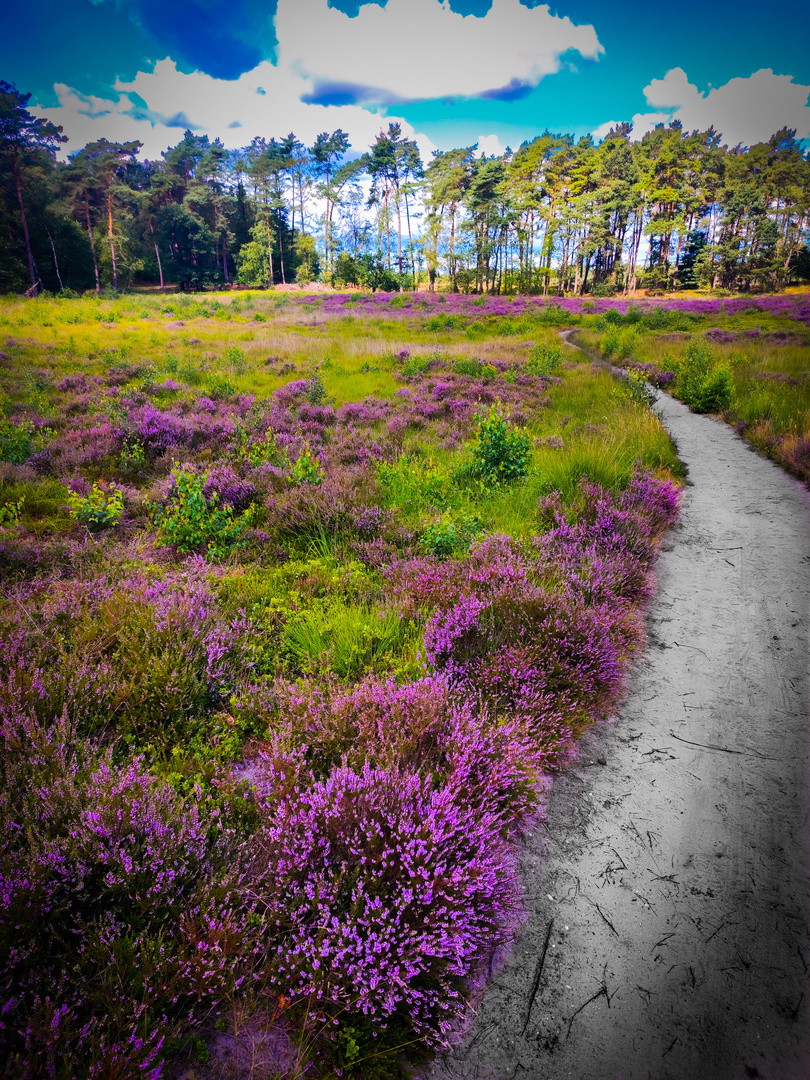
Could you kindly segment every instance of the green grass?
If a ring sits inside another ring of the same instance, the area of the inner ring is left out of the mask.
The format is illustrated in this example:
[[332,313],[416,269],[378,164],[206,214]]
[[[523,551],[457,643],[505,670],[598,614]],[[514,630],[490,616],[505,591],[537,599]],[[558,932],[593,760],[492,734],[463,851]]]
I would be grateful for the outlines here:
[[[710,342],[712,370],[727,369],[731,375],[732,400],[721,413],[751,444],[803,480],[810,483],[810,454],[806,445],[810,437],[810,334],[802,343],[796,340],[803,332],[795,322],[753,312],[724,320],[711,319],[712,327],[722,322],[722,329],[753,330],[752,319],[767,330],[786,331],[790,335],[785,344],[759,337],[744,336],[729,342]],[[658,371],[679,373],[690,339],[689,335],[672,341],[660,334],[642,335],[628,363],[652,364]],[[579,340],[596,353],[605,336],[591,329],[579,335]],[[676,380],[673,391],[678,395],[679,384]],[[703,334],[695,334],[697,340],[703,340]]]

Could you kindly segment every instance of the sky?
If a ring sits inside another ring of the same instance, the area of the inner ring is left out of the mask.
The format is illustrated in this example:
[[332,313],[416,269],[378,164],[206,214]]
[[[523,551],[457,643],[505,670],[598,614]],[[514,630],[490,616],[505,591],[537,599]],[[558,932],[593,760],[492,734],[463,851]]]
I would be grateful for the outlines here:
[[307,145],[322,131],[346,130],[357,155],[392,121],[399,121],[428,161],[433,150],[478,144],[479,153],[496,154],[546,131],[603,137],[615,122],[632,121],[636,139],[657,124],[679,119],[687,130],[716,126],[729,146],[760,142],[785,125],[810,141],[810,3],[788,0],[770,10],[748,0],[716,0],[710,5],[687,0],[672,6],[637,0],[610,6],[602,0],[564,0],[552,7],[529,0],[167,0],[39,0],[34,21],[31,7],[14,0],[4,13],[0,49],[0,77],[31,96],[29,108],[63,126],[69,155],[96,138],[143,142],[142,157],[154,158],[181,139],[186,128],[236,149],[258,136],[282,137],[293,131]]

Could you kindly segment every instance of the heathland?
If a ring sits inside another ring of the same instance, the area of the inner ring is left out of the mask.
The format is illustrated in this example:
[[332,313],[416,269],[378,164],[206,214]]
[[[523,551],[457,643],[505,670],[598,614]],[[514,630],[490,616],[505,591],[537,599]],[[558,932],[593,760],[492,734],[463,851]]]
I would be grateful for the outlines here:
[[[515,857],[521,835],[539,819],[545,787],[573,755],[581,732],[615,708],[642,631],[659,538],[677,514],[682,473],[675,448],[650,406],[649,374],[697,410],[723,413],[761,448],[806,478],[808,465],[807,296],[641,303],[361,293],[293,297],[268,293],[13,299],[0,302],[0,569],[2,573],[0,711],[0,945],[5,994],[0,1050],[5,1075],[156,1077],[192,1068],[197,1076],[247,1072],[250,1053],[269,1075],[398,1076],[407,1060],[440,1044],[462,1020],[494,950],[508,942],[523,917]],[[594,361],[559,339],[568,328],[593,352]],[[614,381],[601,354],[636,370]]]

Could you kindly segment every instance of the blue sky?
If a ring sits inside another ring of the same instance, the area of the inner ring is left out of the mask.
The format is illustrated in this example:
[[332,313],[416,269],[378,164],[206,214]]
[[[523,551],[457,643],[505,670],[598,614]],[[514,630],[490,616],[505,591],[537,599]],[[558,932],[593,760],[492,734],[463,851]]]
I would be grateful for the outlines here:
[[40,0],[33,28],[30,8],[16,2],[4,14],[5,32],[0,43],[0,76],[32,94],[32,103],[65,127],[69,153],[93,138],[142,139],[149,157],[179,140],[186,125],[238,147],[257,135],[282,136],[293,130],[307,143],[320,131],[343,127],[359,152],[390,119],[400,119],[424,150],[478,143],[484,152],[497,152],[543,131],[604,134],[613,122],[633,119],[638,137],[656,123],[679,117],[687,128],[716,125],[730,144],[758,142],[784,123],[810,137],[810,4],[787,0],[766,20],[760,4],[717,0],[711,6],[689,2],[670,7],[637,0],[614,7],[592,0],[565,0],[552,8],[525,0],[392,0],[361,5],[355,0],[59,0]]

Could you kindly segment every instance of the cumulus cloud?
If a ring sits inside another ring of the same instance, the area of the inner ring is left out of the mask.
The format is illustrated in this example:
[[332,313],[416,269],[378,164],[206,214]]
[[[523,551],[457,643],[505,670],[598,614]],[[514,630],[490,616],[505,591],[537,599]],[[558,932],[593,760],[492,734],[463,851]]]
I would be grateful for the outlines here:
[[477,139],[478,149],[478,156],[499,156],[503,154],[506,148],[497,134],[489,134],[487,135],[479,135]]
[[[593,26],[575,26],[569,19],[551,15],[547,5],[529,9],[517,0],[494,0],[486,17],[464,16],[451,11],[448,0],[388,0],[386,7],[365,3],[353,19],[323,0],[278,0],[275,21],[276,63],[264,59],[236,77],[223,78],[227,63],[186,74],[169,56],[129,82],[117,81],[108,99],[89,97],[62,83],[54,87],[60,106],[45,111],[70,137],[69,151],[102,137],[115,141],[141,139],[150,158],[177,141],[178,128],[220,137],[227,146],[243,145],[256,135],[281,136],[292,130],[307,143],[321,131],[346,129],[355,148],[364,150],[395,115],[397,104],[421,99],[479,97],[516,99],[547,75],[559,70],[571,49],[595,60],[603,50]],[[121,0],[139,20],[154,27],[159,0]],[[402,120],[404,134],[416,140],[426,159],[435,145]],[[260,0],[235,0],[237,12],[259,12]],[[198,46],[209,48],[210,28],[204,35],[189,33]],[[501,147],[495,136],[485,136],[482,142],[490,153]],[[223,29],[222,54],[232,51],[227,26]],[[267,35],[266,12],[256,35]]]
[[537,85],[544,76],[560,71],[562,54],[574,49],[586,58],[595,59],[604,51],[592,25],[575,26],[568,17],[552,16],[547,5],[527,9],[519,0],[494,0],[486,17],[463,16],[451,10],[448,0],[389,0],[385,8],[372,4],[363,5],[354,19],[327,5],[327,0],[278,0],[276,23],[279,65],[313,80],[314,90],[310,100],[336,101],[383,105],[427,99],[470,96],[513,97]]
[[[690,82],[683,68],[673,68],[661,79],[654,79],[644,90],[646,101],[657,111],[634,114],[632,139],[640,139],[657,125],[678,119],[686,130],[705,130],[711,126],[722,133],[723,141],[732,146],[739,144],[749,145],[765,141],[782,127],[795,128],[800,139],[810,137],[810,109],[808,102],[810,87],[794,83],[791,76],[777,75],[770,69],[761,69],[746,78],[733,78],[727,83],[704,94]],[[593,131],[594,138],[601,139],[616,122],[606,122]]]
[[[254,136],[281,137],[292,131],[307,144],[313,143],[318,133],[341,127],[349,133],[353,148],[362,153],[391,119],[352,104],[338,108],[302,103],[300,91],[308,85],[303,79],[290,77],[285,71],[265,61],[233,82],[221,80],[199,72],[184,75],[171,59],[156,62],[152,72],[140,72],[132,82],[117,81],[111,99],[84,96],[62,83],[55,86],[60,106],[38,111],[63,126],[71,141],[63,152],[74,152],[93,139],[106,138],[112,141],[140,140],[145,144],[141,156],[154,158],[179,140],[185,128],[220,139],[232,149],[249,143]],[[424,157],[429,159],[434,143],[402,119],[403,134],[416,140]]]

